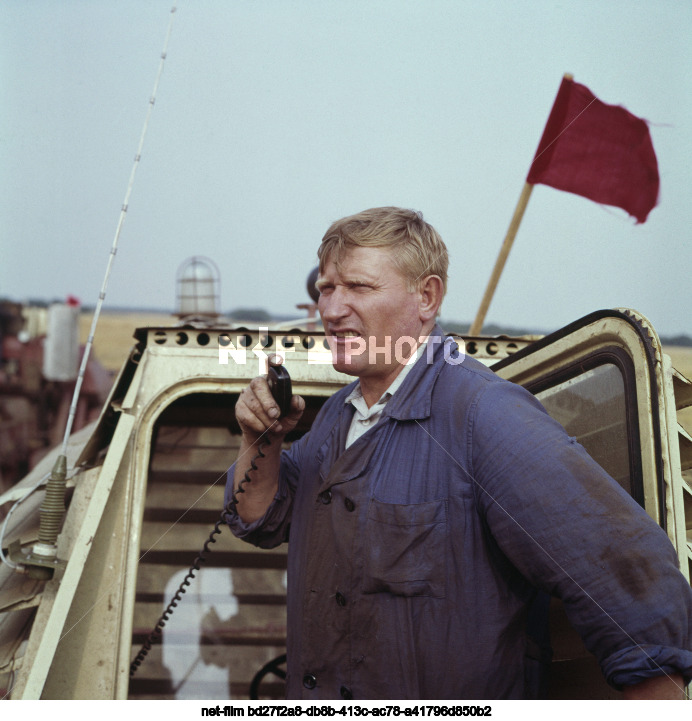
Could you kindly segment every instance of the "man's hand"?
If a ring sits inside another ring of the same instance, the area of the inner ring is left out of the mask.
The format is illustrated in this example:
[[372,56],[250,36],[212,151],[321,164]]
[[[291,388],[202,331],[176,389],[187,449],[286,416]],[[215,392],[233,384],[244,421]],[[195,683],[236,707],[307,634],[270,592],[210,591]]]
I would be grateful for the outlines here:
[[291,401],[291,409],[287,415],[279,420],[280,410],[278,405],[271,393],[266,376],[257,376],[241,393],[235,408],[236,419],[240,426],[244,439],[252,446],[265,432],[269,433],[272,441],[276,436],[282,437],[295,428],[301,417],[305,407],[305,401],[299,396],[293,395]]
[[[253,379],[240,395],[235,407],[236,419],[240,426],[242,434],[242,440],[235,466],[234,485],[238,498],[236,508],[239,515],[245,522],[251,522],[262,517],[271,503],[276,493],[280,463],[281,441],[285,435],[296,427],[305,409],[305,400],[297,395],[293,395],[291,401],[291,409],[287,415],[279,420],[280,410],[271,393],[266,376],[260,376]],[[251,470],[251,460],[256,456],[262,437],[272,441],[263,451],[265,457],[256,459],[257,468],[251,471],[251,482],[243,483],[242,493],[238,492],[246,473]]]
[[681,674],[672,674],[653,677],[631,686],[625,687],[623,691],[624,698],[633,700],[646,699],[669,700],[683,700],[685,684]]

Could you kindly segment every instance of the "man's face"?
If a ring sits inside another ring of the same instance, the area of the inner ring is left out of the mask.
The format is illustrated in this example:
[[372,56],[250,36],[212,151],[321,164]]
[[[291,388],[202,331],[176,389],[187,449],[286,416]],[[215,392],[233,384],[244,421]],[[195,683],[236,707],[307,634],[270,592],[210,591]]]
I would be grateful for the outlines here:
[[320,294],[318,307],[332,352],[332,360],[336,370],[360,377],[362,386],[367,385],[382,392],[389,386],[413,352],[422,333],[423,325],[420,315],[420,292],[408,290],[406,280],[393,264],[390,249],[354,247],[341,254],[340,272],[331,259],[327,261],[317,283]]

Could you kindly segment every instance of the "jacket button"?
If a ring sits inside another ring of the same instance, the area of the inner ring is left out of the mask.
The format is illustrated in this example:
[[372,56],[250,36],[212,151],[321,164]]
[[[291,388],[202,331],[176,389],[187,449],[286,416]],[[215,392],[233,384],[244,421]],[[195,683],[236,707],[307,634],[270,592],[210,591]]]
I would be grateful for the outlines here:
[[353,695],[351,691],[348,687],[344,686],[341,686],[340,690],[340,694],[343,699],[348,700],[353,699]]
[[322,503],[326,505],[330,503],[331,503],[332,495],[331,490],[326,490],[319,495],[319,497]]
[[348,512],[353,512],[355,509],[355,503],[348,497],[344,499],[344,505]]
[[337,592],[335,596],[335,599],[338,605],[343,607],[346,606],[347,602],[346,598],[341,592]]
[[305,674],[303,678],[303,684],[305,688],[311,690],[315,688],[317,683],[316,677],[312,674]]

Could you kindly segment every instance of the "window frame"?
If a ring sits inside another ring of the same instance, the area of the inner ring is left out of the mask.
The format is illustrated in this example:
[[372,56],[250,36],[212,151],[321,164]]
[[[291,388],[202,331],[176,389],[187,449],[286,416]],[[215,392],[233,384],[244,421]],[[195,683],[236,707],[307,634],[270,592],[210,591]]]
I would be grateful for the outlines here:
[[657,380],[656,340],[649,325],[632,312],[623,310],[601,310],[590,314],[552,333],[490,366],[498,375],[525,387],[533,393],[579,372],[585,365],[613,362],[620,367],[625,383],[628,441],[631,469],[637,469],[640,499],[633,496],[670,536],[667,520],[666,495],[659,410],[660,401]]

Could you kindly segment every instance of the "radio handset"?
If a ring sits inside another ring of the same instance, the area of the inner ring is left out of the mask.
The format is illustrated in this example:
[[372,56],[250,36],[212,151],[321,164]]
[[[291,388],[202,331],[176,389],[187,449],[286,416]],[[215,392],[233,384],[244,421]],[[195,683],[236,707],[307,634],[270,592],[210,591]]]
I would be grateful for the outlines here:
[[271,392],[275,400],[279,406],[280,412],[279,418],[283,417],[290,412],[292,395],[292,385],[289,373],[283,365],[273,364],[270,362],[268,366],[267,381]]
[[[234,512],[234,508],[237,501],[237,494],[245,492],[243,486],[252,480],[249,474],[257,469],[256,460],[264,457],[263,448],[272,443],[266,431],[259,443],[256,454],[251,461],[251,467],[240,482],[230,501],[224,509],[200,552],[156,625],[145,641],[130,667],[130,678],[134,675],[147,655],[153,644],[160,637],[165,624],[195,576],[195,572],[200,570],[201,566],[210,550],[210,544],[217,542],[215,536],[221,533],[221,528],[227,524],[226,517]],[[270,390],[280,410],[280,419],[290,412],[292,395],[292,385],[289,373],[282,365],[270,363],[268,365],[267,380]]]

